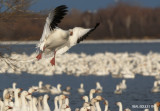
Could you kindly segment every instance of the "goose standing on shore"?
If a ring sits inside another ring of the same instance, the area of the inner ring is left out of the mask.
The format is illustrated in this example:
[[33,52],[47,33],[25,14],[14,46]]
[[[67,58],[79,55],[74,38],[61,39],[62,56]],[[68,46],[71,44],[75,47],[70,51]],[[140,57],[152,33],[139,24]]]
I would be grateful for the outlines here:
[[39,60],[43,57],[42,56],[48,57],[53,56],[53,57],[50,62],[52,64],[50,65],[55,65],[55,57],[56,53],[58,55],[65,53],[68,50],[73,46],[82,41],[93,31],[99,26],[99,23],[96,24],[95,27],[91,28],[87,28],[87,29],[80,27],[76,27],[72,29],[67,30],[63,30],[63,29],[57,27],[58,25],[67,13],[67,6],[63,5],[57,7],[52,11],[51,11],[46,19],[46,21],[43,32],[42,36],[39,43],[37,44],[37,48],[39,53],[36,58]]

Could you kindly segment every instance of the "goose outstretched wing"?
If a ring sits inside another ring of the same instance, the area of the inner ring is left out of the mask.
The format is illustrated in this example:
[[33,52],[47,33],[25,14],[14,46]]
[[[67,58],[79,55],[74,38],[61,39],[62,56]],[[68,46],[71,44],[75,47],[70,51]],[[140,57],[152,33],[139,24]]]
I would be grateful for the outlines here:
[[51,32],[51,31],[55,29],[67,13],[68,9],[67,11],[67,6],[63,5],[56,7],[55,9],[51,11],[46,19],[46,24],[45,22],[44,28],[41,39],[40,40],[39,44],[37,44],[37,47],[39,47],[41,51],[42,49],[43,51],[44,42],[48,36]]

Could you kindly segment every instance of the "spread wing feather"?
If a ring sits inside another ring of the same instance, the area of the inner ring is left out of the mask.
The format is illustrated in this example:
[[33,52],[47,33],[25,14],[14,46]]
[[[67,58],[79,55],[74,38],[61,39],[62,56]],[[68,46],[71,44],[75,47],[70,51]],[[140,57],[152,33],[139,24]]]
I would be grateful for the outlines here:
[[55,29],[67,13],[68,9],[67,11],[67,6],[63,5],[56,7],[55,9],[51,11],[46,19],[46,24],[45,22],[44,29],[42,35],[42,36],[39,43],[37,45],[38,48],[40,48],[40,50],[43,50],[44,43],[46,39],[51,32],[51,31]]

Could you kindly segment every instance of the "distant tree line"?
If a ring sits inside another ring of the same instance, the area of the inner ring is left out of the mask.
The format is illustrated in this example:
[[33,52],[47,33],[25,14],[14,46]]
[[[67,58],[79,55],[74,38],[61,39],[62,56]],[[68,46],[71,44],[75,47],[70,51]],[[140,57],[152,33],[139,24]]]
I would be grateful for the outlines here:
[[[102,9],[100,9],[94,12],[90,12],[88,11],[82,12],[78,10],[74,9],[70,10],[59,25],[61,27],[64,29],[72,28],[76,26],[85,27],[92,27],[97,23],[95,22],[99,22],[101,23],[100,27],[96,28],[98,29],[92,33],[87,39],[159,39],[160,37],[160,8],[149,8],[138,6],[134,6],[120,2],[118,4]],[[20,3],[16,3],[17,0],[0,0],[0,2],[7,1],[6,3],[11,3],[13,4],[4,5],[6,6],[5,11],[1,8],[2,6],[0,5],[0,39],[1,41],[6,40],[39,40],[41,36],[45,22],[46,17],[47,17],[49,12],[48,10],[39,12],[40,13],[36,13],[29,11],[28,12],[28,8],[31,4],[32,0],[21,0],[21,2]]]

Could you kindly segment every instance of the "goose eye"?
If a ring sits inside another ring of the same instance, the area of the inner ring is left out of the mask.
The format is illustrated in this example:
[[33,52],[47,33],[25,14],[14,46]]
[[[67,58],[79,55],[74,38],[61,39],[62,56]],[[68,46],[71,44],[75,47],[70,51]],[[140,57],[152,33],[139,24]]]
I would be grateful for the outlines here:
[[73,31],[71,31],[70,34],[71,37],[73,35]]

